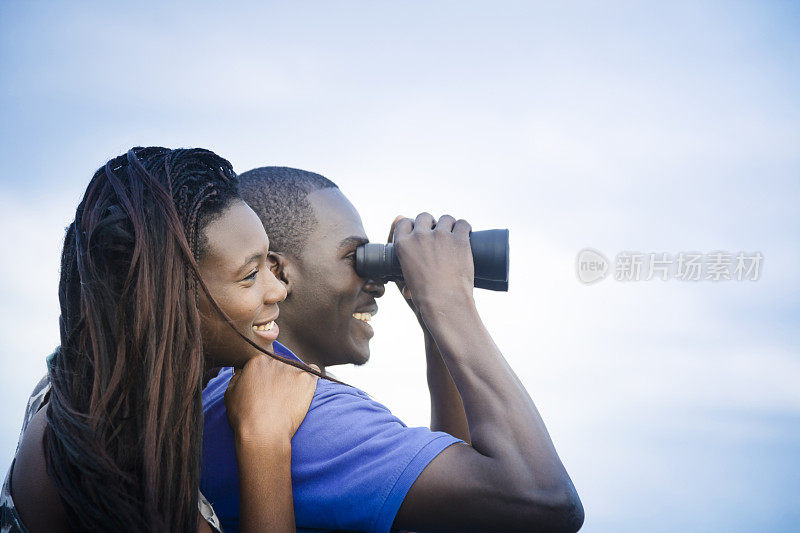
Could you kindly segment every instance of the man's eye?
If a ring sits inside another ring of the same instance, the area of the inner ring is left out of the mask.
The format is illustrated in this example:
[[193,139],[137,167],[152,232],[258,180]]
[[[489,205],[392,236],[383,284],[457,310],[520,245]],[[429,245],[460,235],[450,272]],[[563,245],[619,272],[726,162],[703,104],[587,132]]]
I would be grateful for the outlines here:
[[345,259],[349,261],[355,261],[356,254],[355,250],[354,252],[350,253],[345,256]]
[[243,281],[248,280],[254,280],[258,272],[258,269],[256,269],[253,271],[244,278],[243,277]]

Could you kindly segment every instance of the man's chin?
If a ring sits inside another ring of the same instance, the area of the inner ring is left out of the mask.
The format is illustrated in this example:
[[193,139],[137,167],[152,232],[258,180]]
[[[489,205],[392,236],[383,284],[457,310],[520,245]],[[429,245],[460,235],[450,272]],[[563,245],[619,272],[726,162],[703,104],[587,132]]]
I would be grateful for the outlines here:
[[369,353],[367,353],[366,356],[362,357],[356,359],[351,361],[352,364],[356,366],[360,366],[364,365],[368,362],[370,357]]
[[369,361],[370,357],[370,351],[368,347],[366,349],[358,350],[354,350],[347,354],[344,358],[343,364],[351,364],[357,366],[361,366],[365,364]]
[[[320,359],[319,364],[312,360],[306,362],[313,362],[321,366],[328,367],[352,364],[356,366],[361,366],[367,363],[370,358],[370,350],[368,344],[364,346],[359,343],[353,342],[348,345],[338,346],[338,350],[334,351],[330,349],[326,351],[323,348],[322,352],[328,356]],[[302,354],[298,354],[301,358]]]

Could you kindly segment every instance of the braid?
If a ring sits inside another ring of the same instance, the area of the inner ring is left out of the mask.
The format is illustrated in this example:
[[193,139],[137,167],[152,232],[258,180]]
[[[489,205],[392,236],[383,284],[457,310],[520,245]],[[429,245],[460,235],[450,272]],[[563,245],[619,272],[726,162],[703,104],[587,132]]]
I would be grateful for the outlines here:
[[238,196],[237,180],[228,162],[205,150],[169,150],[162,148],[137,148],[108,162],[92,179],[65,238],[59,292],[62,310],[60,322],[62,345],[51,366],[52,391],[47,413],[48,421],[45,444],[48,471],[62,497],[72,529],[80,531],[196,531],[200,455],[202,440],[202,374],[204,365],[195,279],[198,228],[205,218],[217,215]]
[[266,352],[242,334],[212,298],[198,271],[197,260],[205,252],[204,228],[239,197],[237,178],[229,163],[206,149],[135,148],[112,160],[95,173],[65,235],[59,289],[61,346],[50,366],[52,389],[47,411],[48,425],[44,440],[47,469],[63,501],[71,527],[77,531],[196,531],[202,437],[202,381],[204,366],[198,299],[200,289],[207,295],[212,306],[247,343],[277,360],[324,378],[319,372],[304,364]]

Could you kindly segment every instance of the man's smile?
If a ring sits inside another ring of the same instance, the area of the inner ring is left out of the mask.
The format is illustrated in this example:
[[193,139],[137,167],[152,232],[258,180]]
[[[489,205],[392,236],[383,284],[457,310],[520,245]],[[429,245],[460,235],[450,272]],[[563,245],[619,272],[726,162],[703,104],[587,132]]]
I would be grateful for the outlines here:
[[372,314],[367,312],[365,313],[358,312],[351,315],[356,319],[368,323],[371,319],[372,318]]
[[373,300],[370,305],[363,307],[357,311],[352,314],[353,318],[367,324],[378,311],[378,307],[374,300]]

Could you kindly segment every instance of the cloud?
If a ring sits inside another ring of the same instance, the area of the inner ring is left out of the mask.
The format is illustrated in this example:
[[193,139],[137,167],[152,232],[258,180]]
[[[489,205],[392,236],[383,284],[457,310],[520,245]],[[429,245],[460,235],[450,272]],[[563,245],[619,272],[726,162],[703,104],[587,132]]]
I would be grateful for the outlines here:
[[[786,530],[798,517],[789,498],[796,493],[797,422],[797,308],[799,135],[796,7],[751,5],[571,6],[524,4],[361,4],[353,11],[320,2],[312,8],[253,5],[219,11],[176,5],[129,8],[3,5],[0,20],[0,101],[6,114],[0,128],[0,223],[4,253],[0,268],[0,362],[6,370],[0,386],[0,465],[11,462],[26,396],[44,370],[43,358],[58,341],[58,265],[62,234],[94,169],[134,145],[206,146],[229,158],[239,171],[265,164],[285,164],[319,172],[335,180],[359,210],[372,241],[383,241],[394,214],[413,215],[422,210],[468,218],[476,229],[507,227],[511,230],[511,285],[508,294],[475,292],[484,320],[538,406],[587,506],[587,531],[693,530]],[[427,425],[429,412],[421,338],[414,319],[390,286],[376,318],[371,362],[364,367],[337,370],[340,377],[364,388],[411,425]],[[765,258],[762,279],[750,283],[603,282],[587,287],[575,278],[575,254],[589,245],[612,259],[618,252],[761,251]]]

